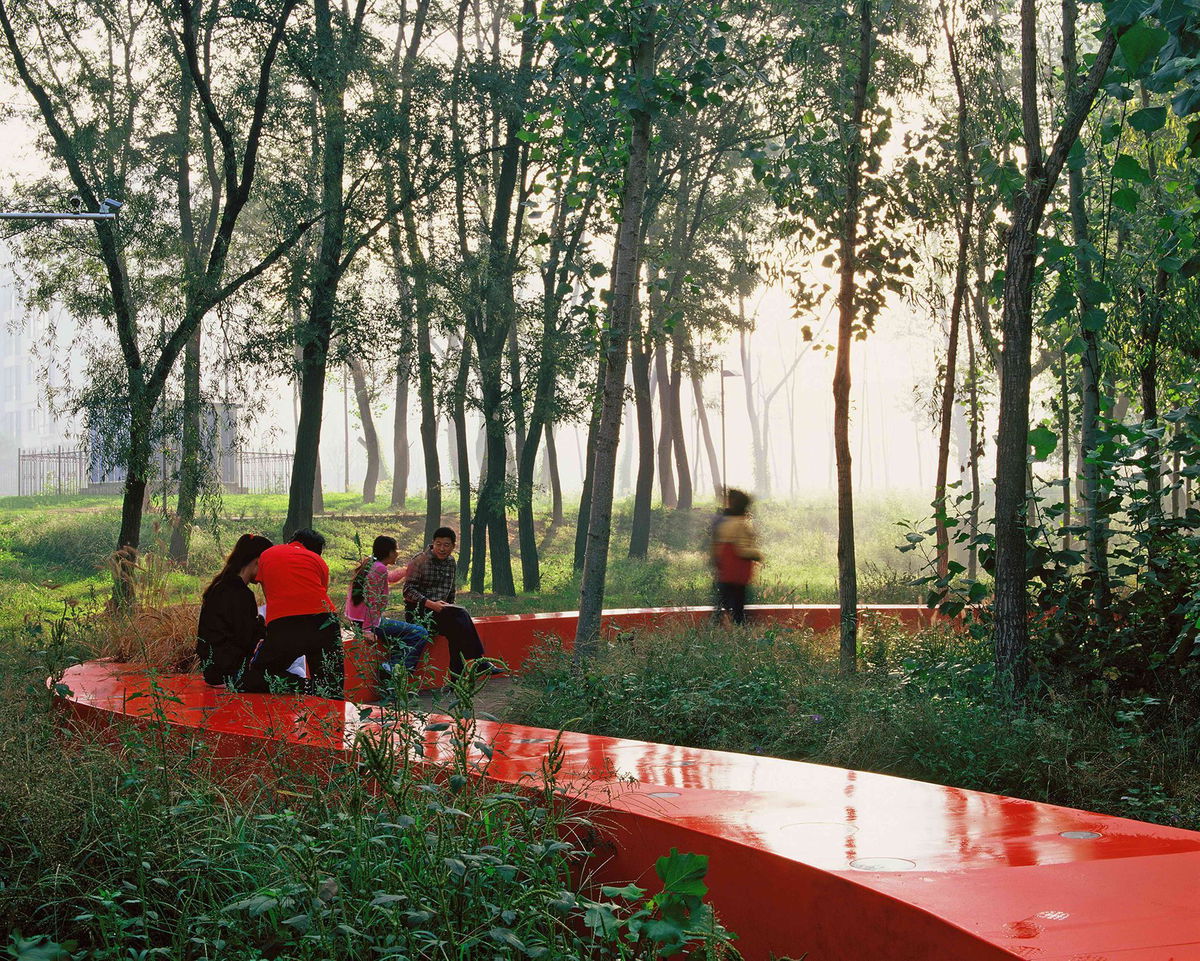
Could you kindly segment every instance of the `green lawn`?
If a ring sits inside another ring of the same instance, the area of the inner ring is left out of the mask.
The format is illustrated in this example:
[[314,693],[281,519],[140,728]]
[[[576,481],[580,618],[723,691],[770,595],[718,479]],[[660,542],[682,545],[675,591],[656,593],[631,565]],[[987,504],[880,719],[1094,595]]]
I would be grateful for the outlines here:
[[[114,497],[0,498],[0,630],[57,615],[65,605],[95,610],[107,599],[111,579],[108,562],[119,524],[119,500]],[[709,595],[706,540],[713,509],[711,503],[686,513],[657,508],[654,513],[651,553],[645,561],[627,559],[631,503],[618,503],[606,599],[607,606],[653,606],[708,603]],[[833,602],[836,598],[836,516],[832,497],[758,505],[756,519],[768,560],[757,585],[760,600],[783,602]],[[277,538],[287,508],[285,495],[226,495],[210,507],[194,534],[190,563],[182,570],[162,562],[170,534],[169,519],[156,509],[145,515],[142,544],[148,589],[155,601],[193,600],[239,534],[256,530]],[[918,592],[909,585],[909,557],[894,550],[901,536],[896,521],[926,513],[920,495],[861,498],[857,519],[861,602],[915,601]],[[314,525],[330,539],[326,554],[338,594],[360,554],[355,537],[367,548],[377,533],[396,535],[404,555],[421,549],[424,502],[413,498],[399,515],[384,502],[367,506],[354,494],[326,494],[326,512]],[[543,582],[540,593],[504,598],[487,593],[470,601],[479,613],[521,612],[576,608],[579,581],[572,569],[574,517],[555,529],[548,526],[548,504],[539,504]],[[520,590],[520,560],[514,555],[514,567]]]

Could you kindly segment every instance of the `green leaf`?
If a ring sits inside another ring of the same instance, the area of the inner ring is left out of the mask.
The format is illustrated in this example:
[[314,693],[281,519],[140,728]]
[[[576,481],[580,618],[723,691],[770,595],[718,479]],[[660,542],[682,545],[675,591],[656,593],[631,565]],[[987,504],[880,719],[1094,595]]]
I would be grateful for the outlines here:
[[1081,320],[1081,326],[1086,332],[1096,333],[1102,330],[1105,324],[1107,317],[1106,313],[1102,308],[1094,307],[1085,311]]
[[1044,425],[1040,425],[1029,432],[1028,443],[1033,449],[1035,461],[1045,461],[1057,447],[1058,438],[1054,431]]
[[1127,26],[1133,24],[1140,19],[1149,8],[1151,0],[1113,0],[1104,4],[1107,18],[1110,24],[1115,27]]
[[1087,155],[1082,139],[1076,139],[1069,152],[1067,158],[1067,165],[1069,169],[1075,171],[1082,170],[1086,163]]
[[489,930],[488,935],[492,940],[498,943],[512,947],[523,952],[525,951],[525,944],[516,935],[511,929],[500,927],[494,927]]
[[584,922],[587,927],[597,934],[610,940],[619,934],[620,924],[609,905],[595,903],[585,911]]
[[1115,191],[1112,197],[1112,201],[1114,206],[1127,212],[1132,213],[1136,212],[1139,196],[1136,190],[1132,188],[1126,187]]
[[1143,21],[1138,21],[1118,39],[1118,44],[1124,56],[1126,64],[1131,73],[1138,74],[1142,72],[1144,67],[1155,58],[1169,38],[1167,31]]
[[1080,336],[1076,335],[1071,338],[1063,348],[1069,354],[1078,356],[1083,354],[1087,346],[1086,342]]
[[1128,122],[1132,128],[1141,132],[1148,133],[1161,129],[1165,125],[1166,115],[1166,106],[1149,107],[1138,110],[1129,116]]
[[688,853],[680,853],[673,847],[669,854],[658,859],[655,866],[656,872],[663,883],[665,892],[680,895],[692,895],[702,898],[707,892],[707,887],[702,880],[706,874],[709,860],[707,856]]
[[624,900],[636,901],[642,898],[645,894],[646,890],[634,884],[631,883],[623,886],[602,886],[601,891],[603,896],[613,898],[620,898]]
[[1112,176],[1117,179],[1131,180],[1140,183],[1150,183],[1149,173],[1144,169],[1136,158],[1128,154],[1120,153],[1112,169]]

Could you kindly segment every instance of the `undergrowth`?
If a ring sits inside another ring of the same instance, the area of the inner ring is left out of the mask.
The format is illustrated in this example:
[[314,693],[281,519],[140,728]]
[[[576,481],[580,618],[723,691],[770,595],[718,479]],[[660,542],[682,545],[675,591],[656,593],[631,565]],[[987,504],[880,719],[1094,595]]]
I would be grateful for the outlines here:
[[[97,739],[94,733],[64,736],[45,681],[57,682],[75,649],[65,620],[23,645],[10,638],[0,678],[0,930],[10,933],[0,957],[42,961],[142,959],[430,959],[641,959],[693,949],[692,957],[734,958],[728,938],[699,896],[708,859],[673,851],[658,862],[663,890],[653,897],[633,887],[594,889],[584,883],[588,870],[587,851],[579,842],[591,827],[573,815],[552,760],[526,789],[507,789],[476,776],[490,754],[476,737],[468,690],[449,722],[431,723],[396,715],[361,744],[354,763],[306,769],[288,755],[264,755],[232,778],[199,743],[169,734],[163,721],[171,696],[156,688],[147,706],[150,724]],[[445,741],[438,763],[420,760],[431,738]]]
[[516,723],[699,747],[763,754],[865,770],[1200,829],[1200,726],[1193,703],[1144,695],[1107,698],[1043,689],[1018,708],[993,692],[991,649],[965,634],[942,628],[912,633],[880,621],[862,632],[860,673],[849,678],[838,673],[836,638],[773,628],[712,628],[626,634],[606,644],[586,670],[577,669],[570,654],[551,642],[526,664],[505,716]]

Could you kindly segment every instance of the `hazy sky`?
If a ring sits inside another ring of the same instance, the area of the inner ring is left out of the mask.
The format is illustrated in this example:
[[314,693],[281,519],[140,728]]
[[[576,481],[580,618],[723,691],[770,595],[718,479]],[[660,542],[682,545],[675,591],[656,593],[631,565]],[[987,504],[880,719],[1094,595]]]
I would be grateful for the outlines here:
[[[935,441],[934,428],[924,410],[915,410],[914,386],[926,397],[935,375],[938,351],[944,350],[944,331],[926,316],[916,315],[906,303],[894,302],[880,316],[875,332],[865,341],[854,343],[851,444],[855,459],[855,484],[863,489],[924,489],[931,486]],[[833,473],[831,385],[834,357],[800,341],[799,327],[808,322],[816,332],[827,317],[793,319],[788,295],[782,287],[761,290],[746,306],[755,313],[756,330],[751,339],[752,365],[770,388],[780,381],[799,350],[803,355],[797,370],[790,422],[787,389],[780,391],[771,407],[770,429],[775,494],[786,494],[793,486],[791,450],[796,449],[794,485],[800,494],[831,490]],[[729,482],[753,489],[754,482],[749,425],[741,377],[726,378],[726,427]],[[32,132],[18,119],[0,120],[0,169],[8,189],[24,175],[44,174],[44,162],[32,148]],[[323,475],[329,489],[341,489],[345,471],[342,393],[339,376],[331,378],[322,444]],[[290,392],[281,391],[272,409],[257,426],[250,445],[290,448],[293,411]],[[564,483],[573,488],[579,484],[583,432],[563,427],[558,444]],[[350,486],[360,485],[364,465],[351,396]],[[719,379],[714,375],[705,383],[714,440],[720,445]],[[392,415],[387,391],[376,412],[389,462]],[[414,408],[410,415],[414,488],[421,485],[420,447]],[[736,335],[724,345],[724,368],[742,373]],[[684,411],[689,448],[695,441],[691,391],[684,391]],[[25,101],[12,87],[0,87],[0,98],[6,105]],[[816,343],[829,342],[835,321],[831,317]],[[622,443],[634,439],[635,425],[626,423]],[[702,491],[710,488],[705,464]]]

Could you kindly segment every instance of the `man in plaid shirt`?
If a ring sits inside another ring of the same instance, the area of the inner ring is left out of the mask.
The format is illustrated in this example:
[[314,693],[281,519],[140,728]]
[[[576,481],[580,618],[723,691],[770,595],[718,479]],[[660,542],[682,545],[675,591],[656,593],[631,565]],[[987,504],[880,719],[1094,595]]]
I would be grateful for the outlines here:
[[[446,637],[449,647],[451,676],[462,674],[465,660],[476,661],[484,656],[484,648],[469,612],[454,603],[456,587],[456,562],[453,554],[456,544],[456,533],[448,527],[441,527],[435,531],[430,547],[411,560],[403,591],[407,616],[411,622],[418,612],[430,614],[438,633]],[[499,674],[485,661],[478,666]]]

